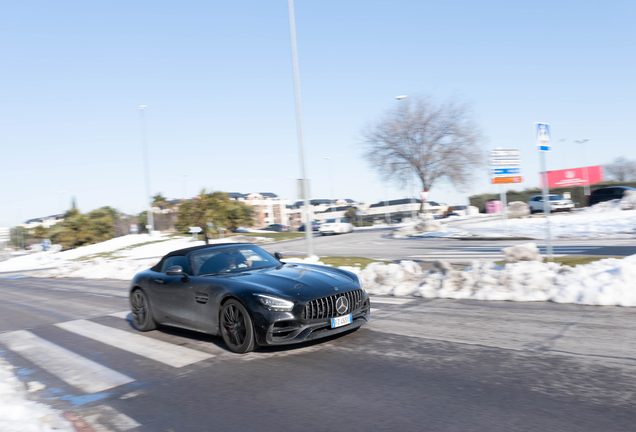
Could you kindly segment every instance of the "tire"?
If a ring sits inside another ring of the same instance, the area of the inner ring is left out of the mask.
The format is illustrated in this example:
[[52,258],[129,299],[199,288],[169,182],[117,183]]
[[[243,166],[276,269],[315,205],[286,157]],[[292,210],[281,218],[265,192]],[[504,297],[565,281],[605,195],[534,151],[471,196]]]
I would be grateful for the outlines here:
[[221,309],[219,317],[219,326],[224,342],[230,351],[241,354],[253,351],[256,347],[253,325],[250,315],[242,304],[236,300],[230,299],[225,303]]
[[156,329],[157,325],[152,315],[152,312],[146,294],[140,289],[136,289],[131,293],[130,300],[133,326],[138,330],[144,332]]

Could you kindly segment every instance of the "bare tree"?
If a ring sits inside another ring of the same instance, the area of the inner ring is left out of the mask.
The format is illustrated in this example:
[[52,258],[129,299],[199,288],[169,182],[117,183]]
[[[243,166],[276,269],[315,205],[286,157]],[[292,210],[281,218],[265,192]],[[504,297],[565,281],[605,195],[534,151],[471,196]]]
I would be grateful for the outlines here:
[[482,137],[480,130],[472,118],[471,111],[467,105],[451,101],[444,104],[437,105],[427,97],[417,97],[402,100],[397,108],[388,112],[384,117],[377,122],[368,126],[363,132],[364,155],[371,165],[386,179],[404,185],[415,175],[421,182],[422,190],[428,191],[439,181],[448,181],[456,187],[468,185],[475,171],[484,162],[484,152],[480,145]]
[[636,161],[626,159],[626,158],[622,156],[614,159],[612,163],[605,165],[605,169],[611,178],[616,181],[622,182],[632,180],[636,180]]

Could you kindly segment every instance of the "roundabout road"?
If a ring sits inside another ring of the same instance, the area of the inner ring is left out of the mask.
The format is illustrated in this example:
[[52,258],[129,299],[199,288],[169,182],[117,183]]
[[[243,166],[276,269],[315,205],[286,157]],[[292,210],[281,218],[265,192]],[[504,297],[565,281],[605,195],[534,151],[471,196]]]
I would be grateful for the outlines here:
[[[0,279],[0,355],[12,364],[21,380],[42,382],[47,388],[31,395],[35,399],[84,418],[97,431],[140,431],[191,432],[221,430],[297,431],[507,431],[633,431],[636,420],[636,360],[634,316],[633,308],[576,306],[558,304],[408,299],[372,297],[372,321],[357,331],[317,342],[284,348],[266,348],[243,356],[229,352],[218,337],[165,328],[141,334],[131,328],[125,281],[50,279]],[[132,353],[127,347],[142,342],[159,346],[158,352]],[[101,331],[86,334],[86,328]]]
[[[545,254],[545,242],[541,240],[463,240],[456,238],[422,238],[416,237],[401,239],[388,238],[392,228],[356,230],[349,234],[323,236],[319,235],[314,236],[314,251],[319,256],[355,256],[381,260],[394,261],[409,259],[417,261],[430,262],[441,259],[451,262],[466,263],[474,259],[498,261],[503,259],[502,248],[530,242],[536,243],[543,254]],[[581,255],[604,256],[624,256],[636,254],[636,247],[633,239],[605,239],[589,240],[558,239],[553,242],[555,256]],[[306,256],[306,241],[305,238],[261,246],[271,252],[278,251],[287,256]]]

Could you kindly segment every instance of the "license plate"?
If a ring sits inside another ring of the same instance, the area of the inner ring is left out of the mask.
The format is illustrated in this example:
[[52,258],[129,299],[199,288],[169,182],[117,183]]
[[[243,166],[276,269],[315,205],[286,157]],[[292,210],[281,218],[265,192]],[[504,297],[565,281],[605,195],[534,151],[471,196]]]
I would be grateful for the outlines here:
[[331,328],[335,328],[349,324],[352,322],[352,314],[349,314],[344,316],[332,318],[331,321]]

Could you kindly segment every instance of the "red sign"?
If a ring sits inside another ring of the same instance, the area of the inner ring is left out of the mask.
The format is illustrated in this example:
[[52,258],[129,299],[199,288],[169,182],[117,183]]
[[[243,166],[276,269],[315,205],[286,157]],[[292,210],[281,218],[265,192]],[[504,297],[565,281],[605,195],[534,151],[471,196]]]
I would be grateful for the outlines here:
[[[575,168],[562,170],[550,171],[547,172],[548,180],[548,187],[563,187],[580,186],[598,183],[603,181],[603,173],[602,166],[589,166],[591,167]],[[540,183],[543,183],[542,178]]]
[[521,183],[522,181],[522,177],[518,176],[513,176],[515,177],[496,177],[492,178],[492,183],[495,184],[500,184],[517,183]]

